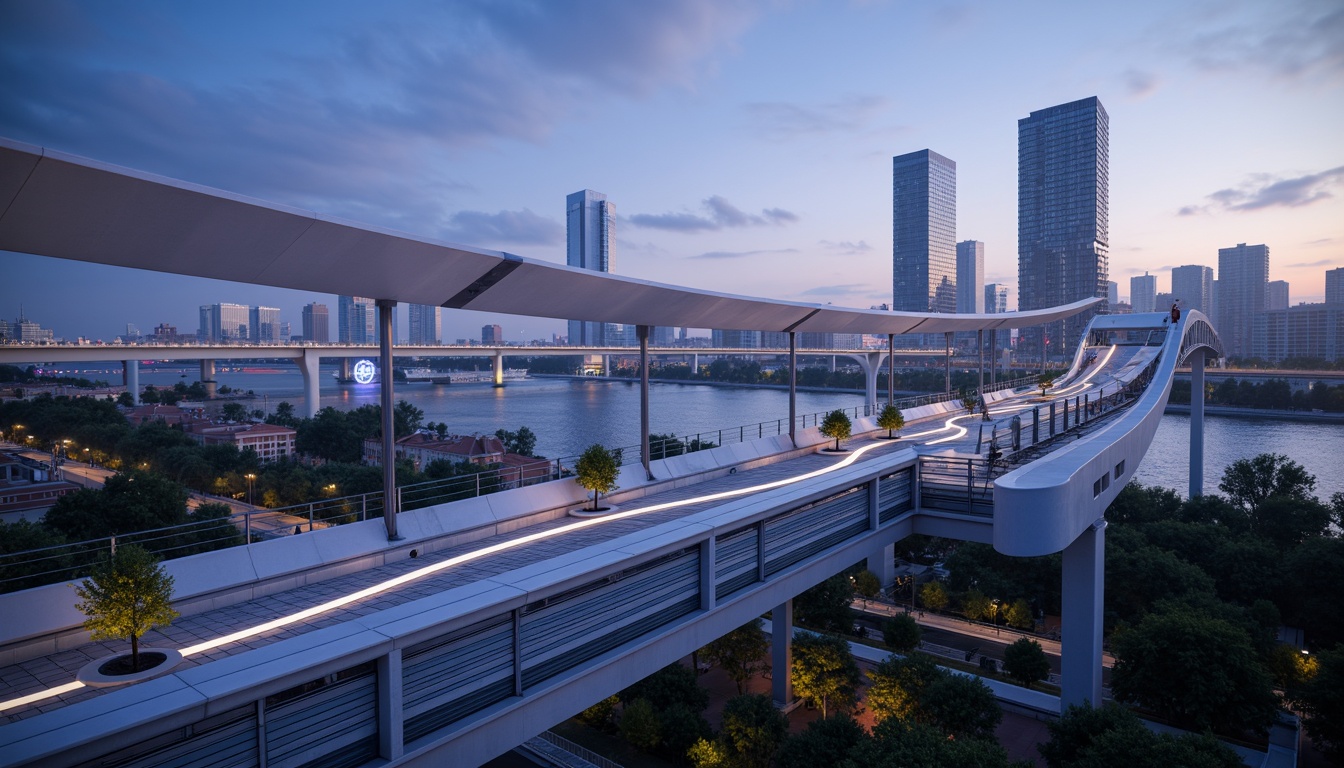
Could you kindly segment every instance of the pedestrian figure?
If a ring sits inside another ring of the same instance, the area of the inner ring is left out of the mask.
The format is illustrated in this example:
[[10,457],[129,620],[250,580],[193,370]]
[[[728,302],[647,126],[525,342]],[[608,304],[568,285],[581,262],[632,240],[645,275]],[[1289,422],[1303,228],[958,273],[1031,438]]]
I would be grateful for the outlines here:
[[1171,318],[1171,322],[1174,324],[1180,320],[1181,313],[1178,304],[1173,303],[1170,314]]

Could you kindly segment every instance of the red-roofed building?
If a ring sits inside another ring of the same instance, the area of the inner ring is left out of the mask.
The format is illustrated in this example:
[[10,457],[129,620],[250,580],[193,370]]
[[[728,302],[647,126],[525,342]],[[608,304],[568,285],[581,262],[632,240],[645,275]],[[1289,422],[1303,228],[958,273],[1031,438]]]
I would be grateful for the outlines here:
[[[505,452],[502,441],[495,436],[473,435],[468,436],[448,435],[441,437],[434,433],[421,431],[397,440],[395,449],[397,458],[410,460],[418,472],[437,459],[453,462],[467,461],[480,466],[497,466],[503,483],[509,487],[550,479],[550,461]],[[363,464],[381,467],[383,451],[382,441],[377,439],[364,440]]]
[[204,445],[231,444],[240,450],[253,449],[263,463],[287,458],[295,454],[296,430],[284,426],[262,423],[223,423],[192,422],[184,424],[185,432]]

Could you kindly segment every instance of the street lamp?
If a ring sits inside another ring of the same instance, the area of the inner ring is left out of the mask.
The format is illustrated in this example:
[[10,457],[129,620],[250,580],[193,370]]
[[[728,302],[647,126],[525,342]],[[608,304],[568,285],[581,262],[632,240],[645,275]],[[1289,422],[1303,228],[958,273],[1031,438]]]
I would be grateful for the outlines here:
[[996,598],[992,601],[993,621],[996,632],[997,637],[1000,633],[997,617],[1001,603],[1000,599]]
[[248,482],[248,504],[253,505],[253,483],[256,477],[252,472],[244,475]]

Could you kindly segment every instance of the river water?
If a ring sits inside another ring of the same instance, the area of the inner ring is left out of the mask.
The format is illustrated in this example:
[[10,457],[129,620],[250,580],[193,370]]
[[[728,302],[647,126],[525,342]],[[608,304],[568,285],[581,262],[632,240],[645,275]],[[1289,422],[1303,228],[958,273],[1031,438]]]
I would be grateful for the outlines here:
[[[639,441],[639,394],[637,384],[627,380],[530,378],[497,389],[489,384],[398,384],[396,395],[424,411],[426,421],[445,422],[454,433],[487,433],[527,425],[537,436],[537,453],[550,457],[576,456],[594,442],[610,446],[633,446]],[[1340,457],[1344,452],[1344,423],[1305,422],[1208,415],[1205,426],[1205,490],[1214,493],[1225,467],[1236,460],[1268,452],[1288,455],[1317,478],[1317,497],[1327,501],[1332,493],[1344,491],[1344,472],[1340,471]],[[703,437],[718,443],[717,430],[755,432],[773,433],[788,422],[787,391],[672,384],[650,385],[650,429],[655,433]],[[1172,488],[1184,496],[1188,492],[1189,416],[1168,414],[1161,421],[1153,443],[1135,476],[1140,482]],[[217,367],[216,381],[236,389],[253,391],[257,396],[247,407],[273,411],[277,403],[287,400],[303,413],[302,379],[296,368],[283,362],[261,366]],[[320,405],[346,409],[380,402],[378,385],[337,384],[334,367],[322,366]],[[141,364],[140,385],[170,386],[199,379],[197,365],[161,364],[152,367]],[[799,392],[798,414],[861,406],[864,398],[859,394]],[[120,383],[121,368],[100,364],[70,364],[52,370]]]

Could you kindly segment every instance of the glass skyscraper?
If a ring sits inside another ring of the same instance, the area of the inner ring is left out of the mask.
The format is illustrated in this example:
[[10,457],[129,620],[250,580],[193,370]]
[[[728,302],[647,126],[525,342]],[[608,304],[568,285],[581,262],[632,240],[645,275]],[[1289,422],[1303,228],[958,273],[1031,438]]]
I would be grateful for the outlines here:
[[[566,196],[567,262],[568,266],[609,273],[613,268],[614,245],[614,204],[607,201],[606,195],[589,190],[584,190]],[[625,337],[616,326],[597,322],[569,320],[569,344],[574,345],[607,345],[621,343]],[[607,338],[618,335],[622,338]]]
[[957,269],[957,313],[982,313],[987,311],[984,301],[984,242],[969,240],[958,243],[956,247]]
[[1185,310],[1195,310],[1203,313],[1213,321],[1212,310],[1213,271],[1210,267],[1199,265],[1187,265],[1172,268],[1172,294]]
[[1268,291],[1269,249],[1266,244],[1250,245],[1243,243],[1234,247],[1218,249],[1218,286],[1215,327],[1223,343],[1227,357],[1252,355],[1252,334],[1255,315],[1265,311]]
[[408,343],[412,345],[430,346],[440,344],[440,321],[439,306],[411,304],[408,307]]
[[[1018,308],[1022,311],[1040,309],[1094,297],[1103,298],[1102,310],[1108,295],[1108,177],[1109,123],[1107,112],[1096,97],[1089,98],[1036,111],[1019,121],[1019,269]],[[1052,352],[1068,353],[1096,311],[1092,310],[1047,327]],[[1024,330],[1025,346],[1040,352],[1042,326]]]
[[893,310],[955,313],[957,309],[956,184],[956,162],[926,149],[893,158]]
[[340,343],[357,344],[371,344],[379,342],[376,328],[377,310],[374,300],[369,298],[349,296],[338,296],[338,339]]

